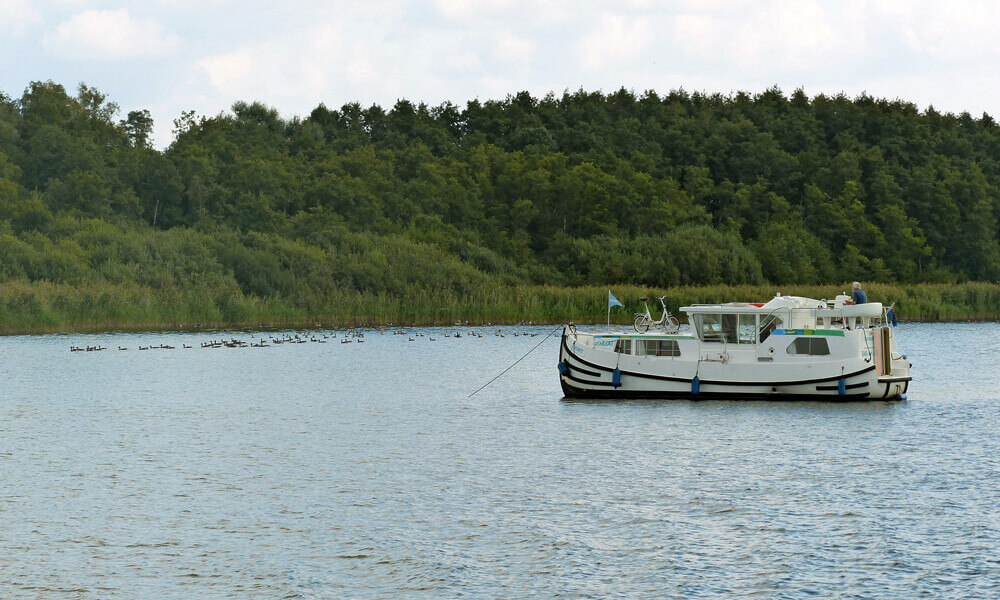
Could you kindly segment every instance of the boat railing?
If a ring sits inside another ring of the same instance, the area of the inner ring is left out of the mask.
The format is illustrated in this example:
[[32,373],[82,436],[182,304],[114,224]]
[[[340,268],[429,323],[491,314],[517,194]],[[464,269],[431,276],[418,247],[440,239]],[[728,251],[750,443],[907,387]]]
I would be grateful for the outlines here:
[[[779,310],[784,310],[784,308],[776,308],[759,320],[759,325],[754,331],[754,343],[757,344],[761,343],[767,339],[776,327],[775,324],[780,318],[780,314],[777,314]],[[761,335],[766,331],[768,335],[764,335],[762,340]]]

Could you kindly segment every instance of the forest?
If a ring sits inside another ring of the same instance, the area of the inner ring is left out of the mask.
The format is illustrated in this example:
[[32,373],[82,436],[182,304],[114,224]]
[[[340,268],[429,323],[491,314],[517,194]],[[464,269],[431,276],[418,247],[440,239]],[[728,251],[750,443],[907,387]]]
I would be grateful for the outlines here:
[[501,99],[432,106],[400,99],[392,108],[348,103],[334,109],[321,104],[306,116],[287,117],[262,103],[238,101],[225,113],[207,117],[184,111],[173,123],[173,138],[163,151],[152,144],[153,121],[148,110],[123,111],[100,91],[81,83],[73,93],[49,80],[33,83],[18,97],[0,92],[0,331],[242,324],[341,323],[550,320],[572,317],[594,303],[594,321],[603,313],[599,290],[624,285],[637,296],[647,289],[690,290],[673,307],[710,289],[717,295],[810,289],[834,295],[854,279],[882,286],[893,300],[924,298],[913,318],[993,318],[1000,313],[1000,126],[989,116],[942,113],[901,100],[785,93],[779,89],[731,94],[569,91],[538,98],[524,92]]

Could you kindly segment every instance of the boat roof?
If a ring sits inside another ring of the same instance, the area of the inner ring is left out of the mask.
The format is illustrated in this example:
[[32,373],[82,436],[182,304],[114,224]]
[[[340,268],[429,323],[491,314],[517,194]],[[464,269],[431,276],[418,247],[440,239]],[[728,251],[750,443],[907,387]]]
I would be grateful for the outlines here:
[[765,303],[759,302],[732,302],[720,304],[698,304],[682,307],[682,311],[690,313],[715,312],[768,312],[778,309],[807,309],[826,308],[827,304],[825,300],[819,300],[796,296],[783,296],[779,295]]
[[824,312],[815,315],[854,317],[875,317],[881,314],[883,307],[881,303],[874,302],[861,305],[843,304],[840,297],[832,302],[797,296],[778,296],[765,303],[756,302],[733,302],[721,304],[697,304],[680,308],[689,315],[694,314],[771,313],[778,310],[819,310]]
[[696,339],[696,336],[690,333],[683,333],[679,332],[673,333],[669,333],[653,331],[646,332],[624,331],[620,330],[616,331],[601,332],[592,334],[594,338],[624,338],[629,339],[633,338],[644,339]]

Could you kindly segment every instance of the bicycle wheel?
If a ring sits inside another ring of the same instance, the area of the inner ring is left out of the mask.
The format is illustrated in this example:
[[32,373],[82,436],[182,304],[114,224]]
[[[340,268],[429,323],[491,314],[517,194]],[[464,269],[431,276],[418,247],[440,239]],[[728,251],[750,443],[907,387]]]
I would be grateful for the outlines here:
[[634,319],[633,327],[636,332],[643,333],[647,332],[650,324],[648,319],[642,314],[636,316],[635,321]]

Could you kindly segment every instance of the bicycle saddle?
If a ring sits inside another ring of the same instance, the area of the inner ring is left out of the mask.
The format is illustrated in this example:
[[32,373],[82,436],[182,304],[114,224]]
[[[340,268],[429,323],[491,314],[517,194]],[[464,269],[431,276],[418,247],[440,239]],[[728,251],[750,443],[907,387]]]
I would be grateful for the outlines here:
[[648,300],[648,298],[647,297],[643,297],[639,299],[641,300],[640,301],[644,302]]

